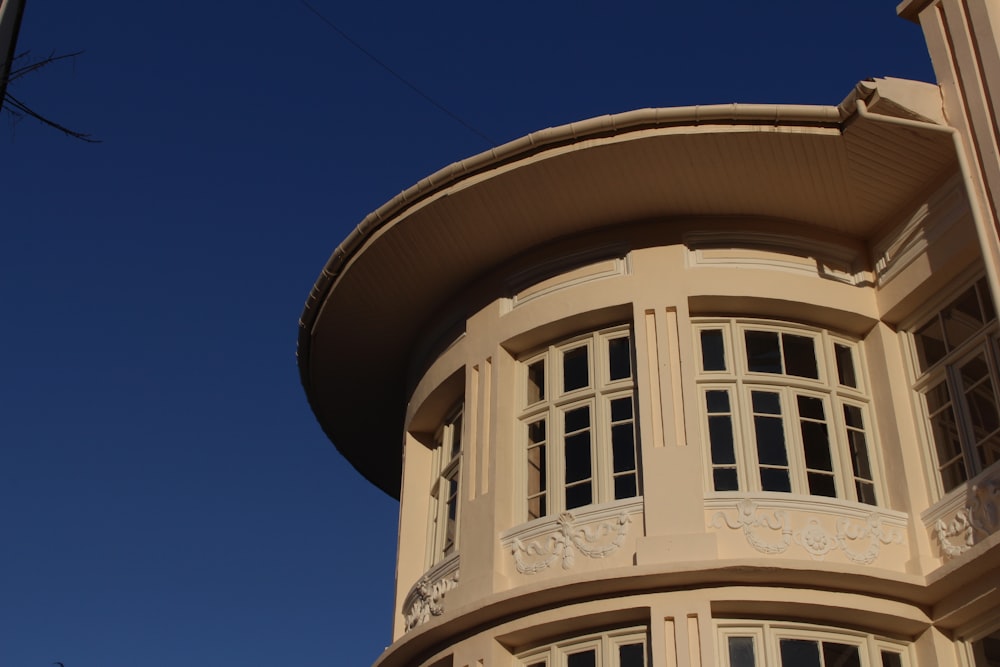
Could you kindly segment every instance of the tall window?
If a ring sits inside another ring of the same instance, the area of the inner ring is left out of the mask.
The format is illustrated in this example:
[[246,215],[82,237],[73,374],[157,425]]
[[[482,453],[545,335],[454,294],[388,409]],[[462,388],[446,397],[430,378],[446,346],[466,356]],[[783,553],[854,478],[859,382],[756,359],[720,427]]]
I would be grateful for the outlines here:
[[908,664],[908,651],[904,644],[859,633],[837,632],[793,624],[778,624],[738,625],[734,622],[720,624],[721,659],[726,667],[761,667],[766,664],[781,667],[903,667]]
[[590,504],[637,496],[639,492],[638,460],[631,336],[628,326],[619,326],[578,337],[552,346],[524,360],[521,365],[522,377],[521,419],[525,441],[527,518],[533,519]]
[[935,460],[943,492],[948,492],[1000,460],[1000,409],[998,399],[998,364],[996,316],[985,279],[981,279],[912,332],[918,377],[915,387],[922,396],[934,449]]
[[698,376],[707,435],[712,488],[716,491],[769,491],[844,498],[870,504],[877,504],[874,464],[870,450],[871,416],[856,343],[822,330],[763,321],[705,319],[696,323],[701,367]]
[[457,549],[458,531],[460,464],[462,448],[463,407],[461,404],[451,412],[436,434],[435,463],[435,476],[431,492],[431,510],[430,563],[434,564],[451,555]]
[[522,653],[519,657],[518,667],[647,667],[648,661],[647,634],[645,628],[633,628],[584,637],[575,638]]

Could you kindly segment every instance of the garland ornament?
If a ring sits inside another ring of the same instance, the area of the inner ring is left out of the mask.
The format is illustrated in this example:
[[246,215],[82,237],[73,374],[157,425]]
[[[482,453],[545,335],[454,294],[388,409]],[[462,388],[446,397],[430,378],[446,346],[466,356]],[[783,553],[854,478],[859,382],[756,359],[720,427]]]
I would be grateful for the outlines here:
[[[935,525],[935,533],[944,554],[950,558],[958,556],[969,550],[976,542],[977,534],[988,535],[1000,529],[1000,504],[997,499],[1000,495],[1000,482],[992,480],[984,484],[971,486],[970,492],[971,498],[968,504],[957,511],[950,521],[939,519]],[[957,537],[961,539],[956,542],[951,541]]]
[[[749,544],[761,553],[770,554],[784,553],[794,543],[802,547],[814,559],[822,559],[832,551],[839,550],[852,562],[860,564],[870,564],[877,559],[882,545],[903,542],[901,531],[885,526],[879,513],[871,512],[862,524],[854,523],[847,517],[839,517],[836,521],[836,530],[833,534],[825,528],[817,518],[809,517],[804,527],[794,531],[787,510],[776,510],[769,516],[761,512],[756,502],[749,499],[742,499],[736,503],[736,516],[731,518],[723,511],[716,512],[710,526],[717,529],[725,526],[734,530],[742,530]],[[780,539],[774,542],[767,542],[756,533],[759,528],[775,532],[780,531]],[[854,545],[867,543],[867,548],[855,551]]]
[[588,558],[596,559],[606,557],[622,546],[632,519],[627,512],[623,511],[613,520],[592,527],[576,525],[576,519],[571,512],[564,512],[557,518],[558,532],[542,540],[535,540],[526,544],[518,538],[513,541],[511,548],[517,571],[522,574],[534,574],[548,568],[558,559],[562,559],[562,568],[567,570],[573,567],[577,552]]

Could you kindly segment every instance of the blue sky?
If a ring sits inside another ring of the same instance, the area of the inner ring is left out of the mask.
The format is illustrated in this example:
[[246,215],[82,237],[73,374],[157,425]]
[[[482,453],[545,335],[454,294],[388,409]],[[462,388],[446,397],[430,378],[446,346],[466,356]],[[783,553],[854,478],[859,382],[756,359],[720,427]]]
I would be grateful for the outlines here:
[[[368,666],[390,640],[397,505],[354,472],[320,432],[299,385],[294,356],[298,317],[309,289],[332,250],[367,213],[437,168],[492,147],[381,69],[295,0],[148,3],[116,0],[94,3],[28,0],[18,48],[38,58],[82,49],[83,55],[14,82],[9,91],[50,118],[103,140],[85,145],[30,120],[0,119],[0,301],[5,309],[0,330],[0,666],[41,667],[60,660],[70,667],[327,664]],[[395,70],[498,144],[548,126],[633,108],[732,102],[838,103],[858,80],[872,76],[933,78],[920,30],[895,16],[892,0],[653,2],[365,3],[310,0],[317,9]]]

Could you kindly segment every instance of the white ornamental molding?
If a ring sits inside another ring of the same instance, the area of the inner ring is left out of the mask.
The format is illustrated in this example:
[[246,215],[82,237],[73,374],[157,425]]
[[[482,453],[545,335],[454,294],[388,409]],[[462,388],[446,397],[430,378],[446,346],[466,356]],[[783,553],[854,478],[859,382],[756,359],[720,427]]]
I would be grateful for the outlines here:
[[[795,529],[786,509],[777,509],[770,512],[761,509],[756,501],[748,498],[737,501],[735,517],[724,511],[717,511],[713,517],[710,527],[718,529],[725,527],[734,530],[741,530],[749,543],[755,550],[765,554],[781,554],[788,550],[793,543],[799,545],[814,559],[821,560],[830,553],[839,550],[851,561],[858,564],[870,564],[878,558],[882,545],[903,543],[903,532],[885,524],[883,515],[872,511],[862,518],[835,517],[835,529],[832,533],[815,517],[808,517],[802,527]],[[772,534],[771,540],[763,537],[760,532]]]
[[984,483],[970,487],[970,498],[967,504],[959,509],[948,519],[938,519],[935,524],[935,533],[944,554],[949,558],[958,556],[969,550],[975,544],[978,536],[990,535],[1000,529],[1000,482],[993,479]]
[[[452,571],[441,574],[442,568],[438,567],[422,576],[410,590],[404,602],[404,610],[405,626],[407,631],[429,621],[432,617],[442,615],[444,611],[443,601],[447,593],[455,588],[459,580],[459,573],[458,569],[444,568]],[[452,565],[452,562],[446,562],[445,565]],[[455,566],[459,561],[453,560]]]
[[517,537],[513,538],[509,547],[514,558],[517,571],[522,574],[534,574],[548,568],[557,560],[561,560],[563,569],[573,568],[577,552],[590,559],[605,558],[620,548],[626,537],[631,520],[629,513],[623,508],[613,519],[594,525],[578,525],[578,519],[570,512],[561,513],[556,522],[557,532],[546,537],[526,542]]

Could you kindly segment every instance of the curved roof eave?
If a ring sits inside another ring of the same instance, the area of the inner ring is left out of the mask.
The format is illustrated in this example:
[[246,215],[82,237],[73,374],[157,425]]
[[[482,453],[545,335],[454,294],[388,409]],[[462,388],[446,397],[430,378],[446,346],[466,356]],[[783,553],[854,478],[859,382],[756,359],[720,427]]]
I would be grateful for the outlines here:
[[[736,159],[748,161],[747,178],[769,178],[785,186],[779,197],[757,192],[759,200],[788,200],[786,210],[745,197],[730,213],[788,217],[831,228],[841,218],[855,225],[882,222],[886,212],[939,176],[953,149],[951,137],[942,138],[943,127],[920,122],[886,123],[857,112],[857,101],[874,90],[863,83],[839,106],[768,105],[716,105],[630,111],[543,130],[443,168],[397,196],[367,216],[333,252],[309,296],[300,321],[297,353],[301,380],[313,410],[327,434],[360,473],[391,495],[398,498],[405,352],[415,339],[413,309],[442,298],[463,279],[458,273],[425,277],[426,259],[417,273],[426,284],[421,305],[397,285],[360,280],[372,272],[359,269],[353,282],[346,279],[352,268],[380,261],[384,270],[431,255],[413,250],[414,238],[392,251],[376,240],[406,237],[406,221],[433,219],[438,230],[448,227],[448,234],[421,234],[418,243],[446,253],[483,249],[482,256],[465,258],[483,269],[498,261],[486,251],[490,243],[463,244],[456,226],[475,227],[478,242],[488,233],[511,235],[510,220],[542,204],[550,208],[537,214],[548,223],[556,207],[575,200],[555,196],[559,186],[586,188],[578,183],[609,163],[616,169],[669,170],[684,160],[684,176],[715,189],[678,207],[675,212],[696,215],[713,196],[725,205],[743,195],[716,192],[728,178],[707,179],[706,172]],[[615,187],[632,186],[635,179],[598,174],[601,193],[567,191],[566,195],[610,199],[605,215],[631,216],[669,213],[668,194],[646,190],[617,197]],[[502,228],[482,212],[501,208],[533,187],[546,188],[544,197],[528,195],[529,208],[505,211]],[[823,208],[814,198],[819,191],[832,204],[846,202],[820,219],[810,220],[813,209]],[[382,354],[358,355],[358,349],[377,331]],[[562,229],[554,222],[551,234],[564,235],[573,223],[564,221]],[[704,153],[704,165],[692,165],[691,157]],[[787,184],[806,168],[798,187]],[[525,231],[526,248],[539,241]],[[372,316],[370,302],[378,303],[380,315]],[[761,145],[768,154],[762,165],[759,154]],[[720,210],[705,209],[702,214],[721,214]],[[854,141],[844,139],[848,125]],[[600,225],[600,218],[579,225]]]

